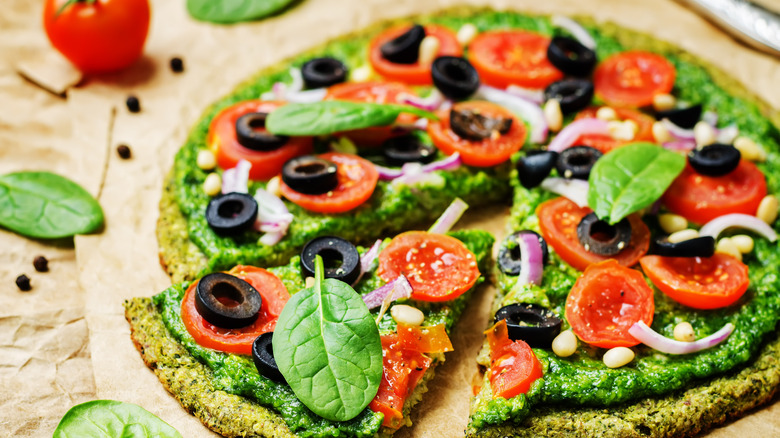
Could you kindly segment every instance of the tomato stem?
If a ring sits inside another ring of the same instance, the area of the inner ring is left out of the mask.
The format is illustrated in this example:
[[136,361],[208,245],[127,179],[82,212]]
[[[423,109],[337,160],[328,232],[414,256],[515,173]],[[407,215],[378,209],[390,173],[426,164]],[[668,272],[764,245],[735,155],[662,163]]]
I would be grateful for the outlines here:
[[80,3],[94,4],[97,0],[67,0],[58,10],[55,15],[55,17],[57,17],[62,13],[64,12],[66,8],[73,4]]

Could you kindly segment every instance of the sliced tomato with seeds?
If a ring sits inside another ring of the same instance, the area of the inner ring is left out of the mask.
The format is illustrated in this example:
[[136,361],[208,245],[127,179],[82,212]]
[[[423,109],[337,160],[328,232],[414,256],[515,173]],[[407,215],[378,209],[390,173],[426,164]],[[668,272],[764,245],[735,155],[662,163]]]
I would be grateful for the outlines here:
[[529,345],[521,340],[513,341],[509,339],[506,320],[501,320],[485,332],[489,343],[491,363],[488,376],[494,397],[502,397],[508,399],[527,392],[535,381],[543,376],[542,365]]
[[314,195],[297,192],[282,181],[281,186],[281,191],[284,197],[307,210],[322,213],[340,213],[352,210],[367,201],[373,193],[378,181],[378,172],[372,163],[356,155],[333,152],[317,155],[337,165],[337,176],[338,182],[336,188],[326,193]]
[[[653,117],[635,110],[629,108],[615,107],[614,109],[620,121],[631,120],[637,123],[638,129],[634,139],[628,141],[615,139],[611,135],[591,134],[582,135],[574,144],[590,146],[605,154],[616,148],[630,143],[646,141],[651,142],[656,142],[652,133],[652,127],[655,121]],[[575,119],[590,118],[595,118],[599,107],[588,107],[576,115]]]
[[670,93],[675,82],[676,72],[674,65],[661,55],[637,50],[632,50],[613,55],[597,65],[593,77],[595,94],[610,105],[617,106],[640,107],[652,104],[655,95]]
[[719,176],[708,176],[699,174],[689,164],[669,187],[662,198],[663,204],[671,211],[682,216],[695,223],[702,224],[725,214],[736,213],[755,215],[759,204],[768,192],[765,178],[762,172],[752,162],[742,159],[734,171],[725,175]]
[[563,73],[553,66],[547,58],[547,49],[550,42],[550,38],[532,32],[517,30],[498,30],[480,33],[469,45],[469,60],[477,71],[483,83],[500,88],[505,88],[512,84],[524,87],[541,89],[564,77]]
[[436,147],[448,155],[459,152],[463,162],[468,165],[480,167],[489,167],[505,162],[524,145],[527,134],[526,127],[522,120],[517,119],[511,112],[500,106],[490,102],[480,101],[459,102],[452,108],[456,110],[470,110],[492,118],[500,117],[513,119],[509,131],[504,134],[499,134],[495,137],[477,141],[462,138],[451,129],[449,112],[439,112],[439,120],[429,122],[427,131]]
[[583,341],[597,347],[607,348],[635,346],[640,342],[627,332],[634,323],[642,321],[650,327],[654,313],[654,304],[653,291],[639,271],[621,265],[616,261],[612,259],[590,265],[577,280],[567,298],[565,309],[565,316],[576,336]]
[[[386,30],[375,37],[371,42],[369,48],[369,61],[374,70],[388,80],[397,81],[412,85],[432,85],[431,70],[431,63],[423,64],[417,62],[410,64],[401,64],[389,61],[381,55],[381,46],[408,31],[412,25],[400,25]],[[462,50],[455,33],[451,30],[445,27],[434,25],[425,25],[426,36],[434,36],[440,43],[439,49],[435,57],[446,56],[461,56]]]
[[586,250],[577,237],[577,226],[584,217],[593,211],[589,208],[578,206],[567,198],[561,197],[545,202],[539,205],[536,211],[539,221],[540,231],[547,242],[563,260],[576,269],[585,270],[589,265],[609,259],[614,259],[623,266],[633,266],[647,253],[650,241],[650,233],[648,227],[637,214],[628,215],[628,219],[632,229],[631,239],[624,249],[612,257],[597,255]]
[[[308,137],[289,137],[286,143],[278,149],[267,151],[258,151],[247,148],[240,144],[236,135],[236,120],[246,114],[256,112],[269,113],[285,103],[251,100],[238,103],[223,110],[215,116],[210,125],[206,143],[215,152],[219,168],[228,169],[235,167],[239,161],[243,159],[249,161],[252,165],[248,177],[253,180],[267,180],[277,175],[287,161],[295,157],[312,153],[312,139]],[[254,128],[263,132],[266,128]]]
[[274,274],[264,269],[251,266],[238,265],[227,273],[242,279],[252,285],[260,294],[262,298],[262,305],[255,322],[247,327],[227,329],[214,326],[205,320],[196,309],[195,302],[195,295],[198,281],[193,282],[187,290],[182,301],[181,318],[187,330],[197,343],[204,347],[228,353],[251,355],[252,345],[255,339],[262,334],[274,330],[279,316],[290,295],[281,280]]
[[396,236],[379,255],[378,275],[386,282],[394,280],[401,274],[405,275],[409,281],[413,290],[411,298],[416,300],[436,302],[453,300],[469,290],[476,282],[480,275],[474,254],[460,241],[447,235],[420,231],[409,231]]
[[736,302],[746,291],[749,285],[748,266],[731,255],[717,253],[710,257],[699,257],[695,258],[681,257],[664,257],[655,255],[643,257],[640,261],[643,271],[656,287],[675,301],[686,306],[698,309],[715,309],[728,306]]

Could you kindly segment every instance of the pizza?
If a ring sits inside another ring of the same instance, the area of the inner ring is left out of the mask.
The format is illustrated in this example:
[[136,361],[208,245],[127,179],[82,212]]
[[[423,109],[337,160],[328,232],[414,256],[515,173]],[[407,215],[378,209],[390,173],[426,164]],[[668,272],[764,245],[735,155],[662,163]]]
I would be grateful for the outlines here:
[[[780,318],[776,244],[778,132],[766,106],[723,73],[667,43],[610,24],[473,9],[454,9],[440,14],[385,23],[329,43],[260,73],[206,111],[177,155],[163,192],[158,230],[161,261],[176,284],[152,299],[133,299],[124,304],[137,348],[168,390],[211,429],[226,436],[387,436],[405,424],[447,348],[445,340],[457,322],[477,281],[493,277],[497,292],[483,350],[477,359],[481,375],[473,401],[467,436],[690,436],[769,401],[780,383],[775,326]],[[500,243],[494,276],[488,268],[493,237],[473,229],[444,235],[457,219],[457,198],[474,207],[511,200],[507,239]],[[336,298],[351,303],[337,320],[355,324],[353,333],[336,342],[325,333],[324,308]],[[264,305],[239,323],[216,321],[201,295],[224,308],[225,300]],[[254,342],[268,333],[282,378],[266,375],[255,357]],[[318,386],[303,353],[331,351],[337,344],[351,350],[326,364],[308,357],[327,378]],[[351,244],[350,257],[321,245],[323,263],[312,268],[311,244],[334,239]],[[351,311],[380,292],[382,304],[353,318]],[[394,297],[404,277],[411,283],[411,296]],[[418,238],[449,243],[435,251]],[[407,231],[438,219],[429,232]],[[438,267],[452,263],[454,271],[439,276]],[[353,391],[335,390],[343,379]]]

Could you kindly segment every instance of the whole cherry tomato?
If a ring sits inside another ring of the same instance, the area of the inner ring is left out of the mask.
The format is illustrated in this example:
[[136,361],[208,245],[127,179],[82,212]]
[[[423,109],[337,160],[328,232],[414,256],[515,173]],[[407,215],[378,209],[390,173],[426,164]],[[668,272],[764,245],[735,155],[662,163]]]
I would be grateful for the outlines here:
[[53,46],[80,70],[85,73],[99,73],[115,71],[127,67],[140,57],[149,30],[150,10],[148,0],[46,0],[43,21],[47,35]]

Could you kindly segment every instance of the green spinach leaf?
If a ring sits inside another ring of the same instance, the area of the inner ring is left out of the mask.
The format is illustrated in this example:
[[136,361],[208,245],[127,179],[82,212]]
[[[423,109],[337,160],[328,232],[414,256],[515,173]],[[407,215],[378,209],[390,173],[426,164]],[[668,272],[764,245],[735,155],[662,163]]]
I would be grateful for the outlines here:
[[367,406],[377,393],[383,372],[383,361],[380,337],[376,324],[361,297],[346,283],[333,279],[323,279],[324,271],[322,259],[318,255],[315,264],[315,285],[293,295],[280,314],[273,337],[274,356],[280,371],[301,402],[318,415],[329,420],[344,421],[354,418]]
[[147,438],[182,438],[181,434],[175,429],[154,415],[138,405],[110,400],[96,400],[77,405],[71,408],[61,420],[53,434],[53,438],[70,438],[74,437],[87,438]]
[[279,11],[292,2],[294,0],[187,0],[186,5],[189,14],[194,18],[199,20],[223,24],[254,20],[266,17]]
[[0,225],[20,234],[30,237],[48,239],[65,237],[93,232],[103,224],[103,212],[97,201],[83,188],[67,178],[48,172],[19,172],[0,176]]
[[412,106],[344,101],[321,101],[321,102],[302,104],[294,103],[285,105],[273,111],[267,118],[266,127],[269,131],[277,135],[306,136],[326,135],[338,132],[377,126],[386,126],[392,124],[401,113],[410,113],[424,118],[437,119],[434,114]]
[[684,156],[651,143],[634,143],[614,150],[600,158],[593,167],[589,179],[588,203],[600,219],[605,220],[611,224],[615,224],[628,215],[650,205],[662,196],[665,191],[684,168],[686,160]]

